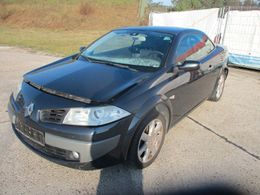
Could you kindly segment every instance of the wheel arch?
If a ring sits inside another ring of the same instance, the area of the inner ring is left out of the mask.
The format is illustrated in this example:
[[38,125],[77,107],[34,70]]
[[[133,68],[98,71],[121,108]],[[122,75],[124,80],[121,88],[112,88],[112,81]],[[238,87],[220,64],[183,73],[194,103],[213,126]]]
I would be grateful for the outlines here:
[[166,122],[166,127],[168,131],[170,124],[171,111],[169,103],[160,96],[155,96],[154,98],[150,98],[138,111],[136,115],[140,120],[140,122],[144,120],[146,116],[150,114],[149,113],[156,111],[160,113],[165,118]]
[[225,66],[223,70],[225,73],[225,77],[227,78],[229,71],[230,70],[226,67]]
[[[139,120],[138,121],[135,125],[133,132],[129,132],[128,136],[128,140],[126,144],[124,146],[125,148],[123,154],[123,159],[126,160],[128,156],[131,145],[134,137],[136,133],[138,128],[142,125],[142,122],[146,120],[151,114],[152,113],[157,112],[161,114],[164,118],[166,122],[166,132],[168,132],[170,126],[171,120],[170,121],[171,115],[169,105],[163,100],[159,97],[160,98],[152,98],[148,101],[140,108],[138,113],[137,116]],[[133,122],[136,122],[134,119]]]

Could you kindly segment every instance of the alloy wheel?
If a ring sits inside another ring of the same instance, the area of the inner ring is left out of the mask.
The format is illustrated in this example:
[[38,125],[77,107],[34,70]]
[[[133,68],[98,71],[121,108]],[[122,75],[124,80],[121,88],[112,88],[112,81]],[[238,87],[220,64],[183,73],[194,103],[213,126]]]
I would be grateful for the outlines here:
[[145,127],[139,141],[137,154],[139,159],[142,163],[146,163],[153,159],[153,158],[157,153],[160,148],[161,143],[163,139],[163,126],[162,121],[158,119],[154,119]]
[[217,90],[216,93],[216,97],[219,98],[220,98],[220,97],[223,92],[225,80],[224,74],[222,74],[219,79],[218,82]]

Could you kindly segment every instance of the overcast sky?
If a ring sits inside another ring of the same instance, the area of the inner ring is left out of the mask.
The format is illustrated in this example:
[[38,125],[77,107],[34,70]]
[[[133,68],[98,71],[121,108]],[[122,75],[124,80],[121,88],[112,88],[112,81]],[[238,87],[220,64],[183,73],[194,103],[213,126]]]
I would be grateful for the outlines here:
[[153,2],[162,2],[164,6],[165,5],[171,5],[171,0],[153,0]]

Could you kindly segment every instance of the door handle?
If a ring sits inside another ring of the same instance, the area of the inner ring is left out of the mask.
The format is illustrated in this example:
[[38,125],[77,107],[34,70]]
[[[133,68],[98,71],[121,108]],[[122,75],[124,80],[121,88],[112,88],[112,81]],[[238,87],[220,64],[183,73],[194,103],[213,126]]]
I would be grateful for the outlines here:
[[213,65],[209,65],[208,71],[209,70],[211,70],[215,67]]

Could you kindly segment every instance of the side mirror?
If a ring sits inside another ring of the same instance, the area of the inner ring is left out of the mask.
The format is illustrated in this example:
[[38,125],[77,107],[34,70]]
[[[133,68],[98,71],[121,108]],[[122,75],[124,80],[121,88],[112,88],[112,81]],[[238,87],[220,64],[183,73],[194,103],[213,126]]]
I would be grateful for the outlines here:
[[200,63],[198,61],[194,61],[186,60],[188,61],[184,61],[181,65],[178,66],[179,70],[190,71],[198,70],[200,67]]
[[81,52],[82,52],[88,47],[82,46],[81,46],[79,50]]

